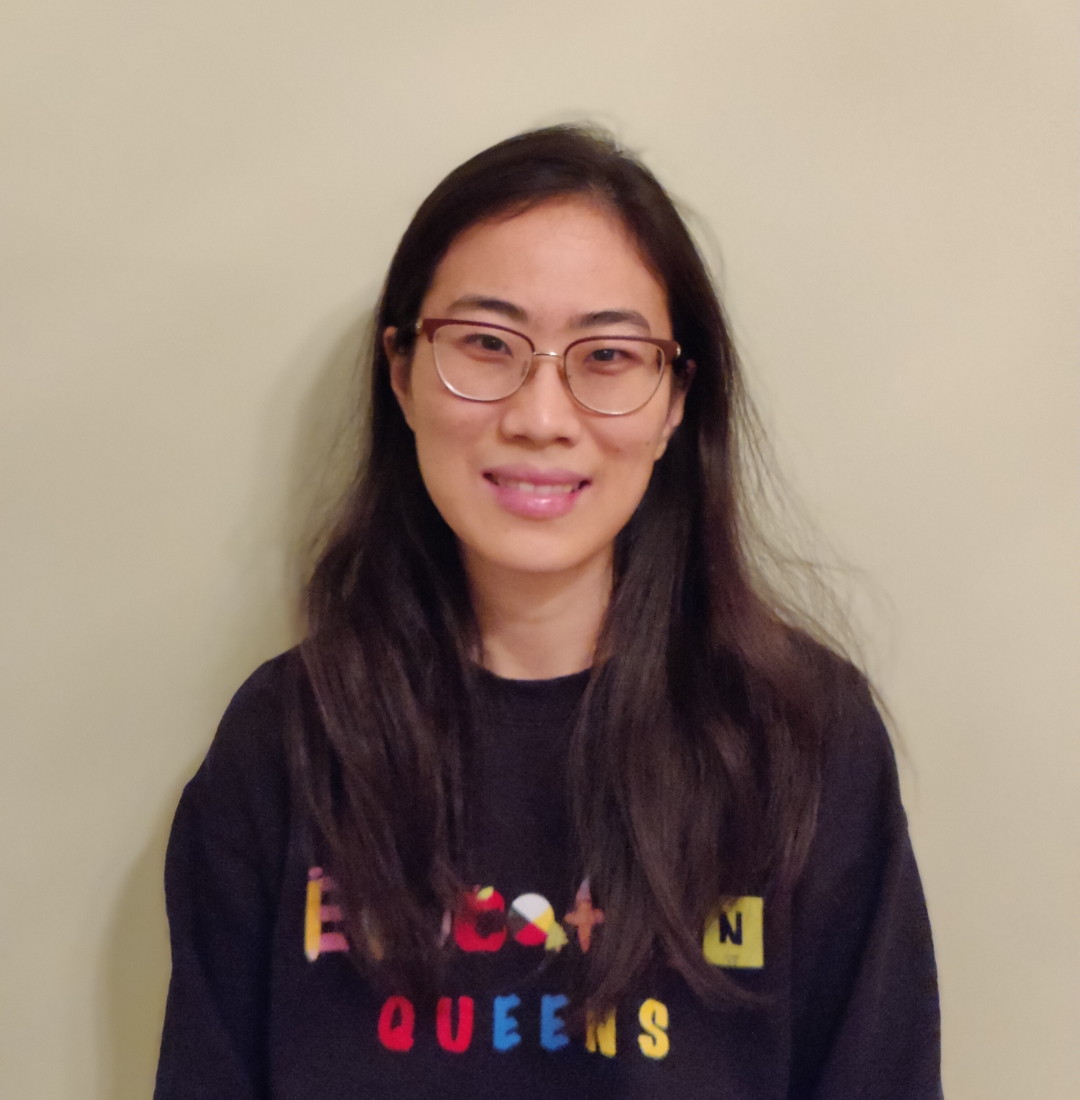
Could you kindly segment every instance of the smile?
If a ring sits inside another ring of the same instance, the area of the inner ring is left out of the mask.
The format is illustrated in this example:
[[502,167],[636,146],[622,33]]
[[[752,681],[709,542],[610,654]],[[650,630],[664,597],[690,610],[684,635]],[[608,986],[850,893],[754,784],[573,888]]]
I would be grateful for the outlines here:
[[544,484],[522,480],[498,478],[492,475],[486,475],[493,484],[522,492],[543,495],[563,494],[570,493],[583,488],[586,483],[584,480],[570,483]]
[[483,472],[484,479],[491,487],[496,504],[504,511],[521,518],[538,520],[558,518],[570,513],[583,492],[592,482],[569,470],[536,470],[510,467],[490,469]]

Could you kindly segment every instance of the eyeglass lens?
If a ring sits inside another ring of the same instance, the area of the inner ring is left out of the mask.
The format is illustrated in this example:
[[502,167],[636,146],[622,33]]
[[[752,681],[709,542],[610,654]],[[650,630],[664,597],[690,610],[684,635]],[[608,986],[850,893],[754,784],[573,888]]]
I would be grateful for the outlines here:
[[[565,355],[565,379],[574,397],[592,411],[617,415],[630,412],[644,405],[658,388],[664,365],[663,350],[648,341],[603,336],[573,344]],[[434,332],[432,342],[437,370],[446,386],[459,396],[480,401],[495,401],[509,396],[520,387],[531,366],[534,353],[528,341],[517,333],[464,324],[443,325]]]

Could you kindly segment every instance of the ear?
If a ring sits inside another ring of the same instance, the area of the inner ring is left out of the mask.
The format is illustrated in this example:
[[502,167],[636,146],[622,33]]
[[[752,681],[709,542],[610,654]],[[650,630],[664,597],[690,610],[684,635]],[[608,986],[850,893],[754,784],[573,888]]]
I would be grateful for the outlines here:
[[690,382],[696,369],[696,364],[691,361],[687,363],[686,378],[673,387],[669,403],[668,411],[663,425],[654,460],[658,461],[665,451],[667,444],[675,430],[682,421],[685,407],[685,401]]
[[390,383],[407,424],[412,428],[412,407],[410,359],[396,347],[397,327],[389,326],[384,330],[382,338],[384,351],[390,364]]

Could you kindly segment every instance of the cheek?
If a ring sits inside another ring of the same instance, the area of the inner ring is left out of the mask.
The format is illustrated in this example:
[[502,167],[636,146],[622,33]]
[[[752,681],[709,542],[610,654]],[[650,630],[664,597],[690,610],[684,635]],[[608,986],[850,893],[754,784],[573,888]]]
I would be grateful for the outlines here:
[[639,428],[635,431],[624,430],[624,425],[614,425],[596,440],[605,458],[606,480],[611,491],[610,506],[622,516],[624,522],[636,508],[647,488],[655,462],[655,455],[661,439],[660,431],[644,433]]
[[614,420],[600,424],[594,434],[598,446],[611,462],[613,468],[618,468],[626,477],[643,478],[647,481],[663,438],[662,424],[650,422],[643,425]]
[[477,408],[463,404],[458,408],[440,408],[437,401],[433,407],[422,402],[417,404],[414,425],[418,462],[425,485],[440,511],[452,510],[455,502],[471,489],[477,446],[485,434],[485,424],[475,414]]

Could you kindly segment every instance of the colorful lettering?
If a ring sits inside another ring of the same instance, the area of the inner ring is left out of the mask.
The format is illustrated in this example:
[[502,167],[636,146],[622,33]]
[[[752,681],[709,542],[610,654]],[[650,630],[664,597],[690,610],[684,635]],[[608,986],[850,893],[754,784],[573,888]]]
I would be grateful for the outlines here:
[[383,1005],[378,1022],[378,1037],[383,1046],[391,1051],[404,1052],[412,1048],[414,1041],[415,1011],[411,1001],[403,996],[391,996]]
[[467,1050],[471,1042],[474,1022],[474,1002],[471,997],[463,996],[458,998],[458,1028],[455,1036],[452,1029],[452,1002],[450,997],[443,997],[438,1000],[436,1011],[436,1032],[438,1041],[441,1047],[449,1052],[459,1054]]
[[570,942],[560,922],[554,921],[548,932],[544,945],[546,951],[552,951],[559,952]]
[[559,1011],[567,1005],[568,999],[564,994],[544,995],[541,1001],[540,1043],[545,1050],[552,1051],[561,1049],[568,1045],[569,1039],[564,1030],[564,1021],[559,1015]]
[[337,952],[348,952],[349,944],[340,926],[343,917],[340,907],[327,901],[327,896],[337,891],[333,879],[324,873],[320,867],[311,867],[308,874],[304,923],[304,952],[309,961],[314,962],[322,954]]
[[583,952],[588,952],[590,944],[592,931],[595,926],[603,923],[605,918],[602,910],[593,908],[589,880],[585,878],[578,889],[575,899],[575,909],[565,915],[565,921],[576,928],[579,944]]
[[732,929],[729,919],[729,914],[722,910],[719,916],[719,936],[721,944],[729,941],[739,946],[743,945],[742,915],[741,911],[736,911],[736,927]]
[[605,1018],[599,1022],[590,1015],[587,1023],[586,1046],[588,1051],[594,1053],[599,1049],[600,1053],[607,1057],[614,1057],[616,1053],[616,1013],[612,1009]]
[[320,915],[322,889],[321,888],[321,868],[312,868],[309,872],[309,879],[306,890],[305,924],[304,929],[305,954],[309,961],[315,961],[320,955],[320,940],[322,929]]
[[503,946],[507,936],[504,898],[491,886],[482,889],[478,887],[463,897],[463,908],[453,916],[453,933],[455,941],[462,950],[468,952],[496,952]]
[[764,962],[763,941],[763,901],[761,897],[746,896],[735,899],[716,912],[706,925],[703,941],[703,955],[709,963],[716,966],[739,968],[761,968]]
[[518,896],[512,903],[507,918],[508,927],[515,941],[525,946],[537,946],[544,945],[555,922],[554,911],[547,899],[537,893],[529,893]]
[[[454,997],[442,996],[435,1006],[435,1032],[439,1047],[452,1054],[462,1054],[469,1050],[476,1030],[476,1006],[473,998],[468,996]],[[388,1051],[409,1052],[415,1044],[416,1015],[413,1003],[406,996],[396,995],[386,999],[379,1013],[377,1031],[379,1041]],[[663,1002],[650,998],[641,1004],[637,1017],[641,1028],[637,1043],[643,1056],[660,1061],[670,1053],[669,1010]],[[492,1006],[492,1044],[495,1051],[505,1053],[521,1046],[523,1039],[515,1012],[522,1004],[521,996],[512,993],[493,997]],[[540,1001],[539,1042],[543,1050],[553,1053],[567,1048],[571,1042],[562,1013],[568,1004],[568,996],[560,994],[543,994]],[[586,1020],[585,1046],[588,1052],[615,1059],[617,1052],[616,1011],[611,1009],[602,1019],[591,1015]]]
[[503,1052],[513,1049],[520,1043],[521,1037],[518,1031],[518,1022],[511,1014],[512,1010],[520,1005],[520,998],[514,994],[503,996],[496,996],[493,1005],[493,1021],[492,1028],[494,1049]]
[[638,1039],[640,1049],[646,1057],[656,1060],[664,1058],[670,1051],[670,1042],[667,1032],[669,1021],[668,1009],[662,1002],[650,998],[643,1002],[639,1011],[639,1022],[643,1030]]

